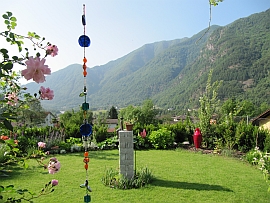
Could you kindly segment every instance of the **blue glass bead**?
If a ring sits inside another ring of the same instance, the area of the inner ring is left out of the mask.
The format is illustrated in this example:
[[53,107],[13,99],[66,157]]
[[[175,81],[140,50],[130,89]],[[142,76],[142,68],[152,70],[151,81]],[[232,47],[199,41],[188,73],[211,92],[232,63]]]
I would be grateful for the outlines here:
[[87,137],[92,134],[92,126],[89,124],[84,124],[80,126],[80,132],[82,136],[86,136]]
[[91,202],[91,196],[87,194],[87,195],[84,196],[84,202],[86,203]]
[[89,47],[91,42],[89,37],[85,35],[82,35],[80,36],[78,41],[80,46],[83,47]]

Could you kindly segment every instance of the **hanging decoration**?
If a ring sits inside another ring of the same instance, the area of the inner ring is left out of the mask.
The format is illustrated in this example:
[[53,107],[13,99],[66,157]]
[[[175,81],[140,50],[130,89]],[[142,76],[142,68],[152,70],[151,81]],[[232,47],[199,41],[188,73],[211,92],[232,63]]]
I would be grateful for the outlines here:
[[92,125],[88,123],[87,122],[87,112],[89,109],[89,103],[86,102],[87,90],[86,83],[87,69],[87,65],[86,67],[87,60],[85,56],[85,48],[90,46],[91,40],[90,42],[90,38],[85,34],[86,19],[85,18],[85,5],[83,5],[82,26],[83,24],[84,30],[84,34],[80,36],[78,41],[80,46],[83,47],[84,51],[83,66],[84,86],[83,91],[84,92],[80,93],[80,97],[84,97],[84,103],[82,104],[83,116],[84,120],[82,125],[80,127],[80,132],[82,136],[83,145],[84,149],[84,157],[83,161],[85,165],[84,166],[84,167],[86,171],[86,178],[85,183],[80,185],[81,188],[86,188],[86,194],[84,197],[84,202],[86,203],[91,202],[91,197],[89,193],[89,192],[93,192],[89,185],[88,176],[88,165],[90,160],[88,150],[90,146],[91,141],[92,129]]

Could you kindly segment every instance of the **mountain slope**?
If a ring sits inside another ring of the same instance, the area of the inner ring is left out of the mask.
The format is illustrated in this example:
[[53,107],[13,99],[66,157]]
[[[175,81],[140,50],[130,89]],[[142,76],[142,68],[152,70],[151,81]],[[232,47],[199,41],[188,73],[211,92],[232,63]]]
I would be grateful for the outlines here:
[[[270,69],[270,10],[267,11],[249,16],[250,17],[240,19],[224,27],[216,26],[212,26],[208,32],[202,31],[190,38],[186,38],[168,41],[156,42],[151,44],[147,44],[136,50],[114,61],[112,61],[102,66],[97,66],[87,70],[88,74],[86,79],[88,91],[87,100],[90,104],[90,108],[110,108],[112,105],[122,107],[130,104],[137,105],[141,104],[144,99],[152,99],[157,106],[161,107],[178,109],[184,111],[188,108],[194,108],[198,107],[198,100],[204,91],[209,70],[214,69],[213,74],[212,81],[222,80],[223,84],[219,90],[219,98],[222,100],[233,97],[241,99],[248,99],[258,105],[263,102],[270,104],[269,98],[270,82],[269,67]],[[55,92],[55,99],[52,101],[43,101],[44,108],[61,110],[65,109],[76,108],[85,101],[78,96],[83,90],[83,86],[82,65],[74,64],[56,72],[49,76],[44,86],[50,86]],[[29,90],[31,92],[38,88],[35,83],[28,84]]]

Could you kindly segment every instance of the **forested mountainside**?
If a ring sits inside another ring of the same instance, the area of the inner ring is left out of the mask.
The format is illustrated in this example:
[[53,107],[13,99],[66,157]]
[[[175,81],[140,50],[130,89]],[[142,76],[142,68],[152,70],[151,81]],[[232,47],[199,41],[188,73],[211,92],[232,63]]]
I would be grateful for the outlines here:
[[[232,97],[243,100],[249,100],[258,105],[266,101],[270,106],[270,72],[270,10],[268,10],[236,21],[226,26],[212,26],[206,34],[204,29],[190,38],[186,38],[147,44],[120,58],[104,65],[88,68],[87,83],[88,92],[87,99],[91,108],[109,108],[113,106],[123,107],[130,104],[139,105],[146,99],[152,99],[156,105],[162,108],[172,108],[180,110],[198,107],[198,100],[204,91],[209,71],[213,69],[212,81],[222,80],[223,82],[218,92],[221,102]],[[78,96],[83,90],[82,64],[73,64],[48,76],[44,85],[52,88],[55,92],[55,100],[42,102],[44,109],[66,110],[79,107],[85,100]],[[29,92],[38,91],[38,86],[32,82],[27,85]]]

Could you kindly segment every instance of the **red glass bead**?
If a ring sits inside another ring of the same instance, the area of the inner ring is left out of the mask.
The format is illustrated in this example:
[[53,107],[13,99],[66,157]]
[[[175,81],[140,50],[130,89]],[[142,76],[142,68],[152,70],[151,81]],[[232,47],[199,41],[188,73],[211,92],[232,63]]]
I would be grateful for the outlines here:
[[85,158],[84,158],[83,162],[86,163],[90,162],[89,161],[89,158],[87,157]]
[[84,168],[87,170],[88,170],[88,164],[85,164]]

